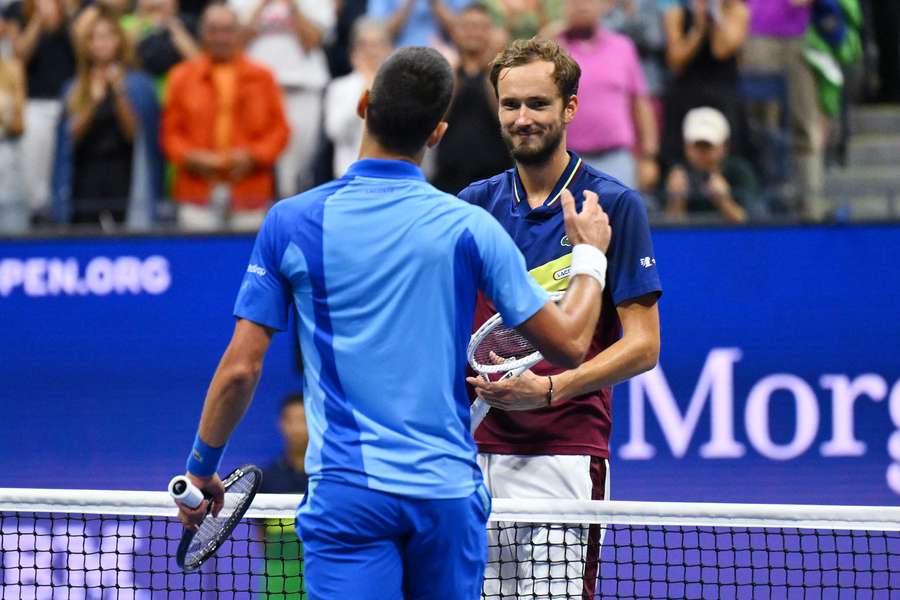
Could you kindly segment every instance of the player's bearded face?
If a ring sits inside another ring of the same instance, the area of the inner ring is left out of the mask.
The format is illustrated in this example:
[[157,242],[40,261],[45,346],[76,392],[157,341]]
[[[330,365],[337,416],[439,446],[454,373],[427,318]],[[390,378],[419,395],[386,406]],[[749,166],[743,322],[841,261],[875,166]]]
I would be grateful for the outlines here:
[[537,61],[501,71],[498,78],[498,114],[501,126],[501,134],[513,158],[519,163],[529,165],[545,164],[559,148],[564,137],[566,108],[554,78],[554,63],[547,61]]
[[545,163],[552,157],[562,142],[564,127],[562,111],[555,113],[555,119],[539,121],[535,120],[524,124],[517,121],[510,124],[505,124],[501,129],[501,134],[514,160],[523,164],[533,165]]

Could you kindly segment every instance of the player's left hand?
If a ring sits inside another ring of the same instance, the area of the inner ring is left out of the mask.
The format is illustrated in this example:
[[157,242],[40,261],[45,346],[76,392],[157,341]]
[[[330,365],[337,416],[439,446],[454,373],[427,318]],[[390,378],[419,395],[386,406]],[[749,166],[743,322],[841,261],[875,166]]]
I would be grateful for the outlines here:
[[478,395],[491,407],[509,411],[523,411],[546,407],[549,384],[547,377],[535,375],[531,370],[525,371],[519,376],[493,382],[487,381],[479,377],[467,377],[467,382],[472,385]]

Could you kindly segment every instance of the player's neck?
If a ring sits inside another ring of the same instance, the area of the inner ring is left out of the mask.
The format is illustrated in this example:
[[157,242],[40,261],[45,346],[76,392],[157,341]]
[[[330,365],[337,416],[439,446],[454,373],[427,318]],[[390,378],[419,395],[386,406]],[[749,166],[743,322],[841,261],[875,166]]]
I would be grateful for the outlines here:
[[527,165],[517,162],[516,167],[520,178],[524,186],[528,204],[532,208],[540,207],[553,190],[569,164],[570,158],[567,152],[564,139],[555,153],[544,163],[536,165]]
[[407,156],[390,151],[384,148],[375,140],[371,136],[364,134],[360,149],[359,159],[401,160],[415,164],[420,165],[424,156],[424,148],[417,156]]

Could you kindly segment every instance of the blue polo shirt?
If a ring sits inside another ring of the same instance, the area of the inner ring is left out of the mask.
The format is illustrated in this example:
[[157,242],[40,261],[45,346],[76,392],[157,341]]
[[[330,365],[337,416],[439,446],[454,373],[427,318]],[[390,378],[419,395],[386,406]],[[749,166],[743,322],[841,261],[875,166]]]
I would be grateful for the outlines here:
[[494,218],[481,209],[430,186],[417,166],[401,161],[365,159],[354,163],[342,178],[275,204],[261,228],[235,304],[234,315],[277,330],[287,329],[289,311],[294,310],[304,363],[304,394],[310,438],[305,467],[311,482],[330,480],[415,498],[462,498],[471,495],[482,480],[469,427],[469,402],[465,387],[466,346],[471,333],[477,288],[492,299],[507,322],[517,326],[543,307],[548,295],[526,274],[524,257]]

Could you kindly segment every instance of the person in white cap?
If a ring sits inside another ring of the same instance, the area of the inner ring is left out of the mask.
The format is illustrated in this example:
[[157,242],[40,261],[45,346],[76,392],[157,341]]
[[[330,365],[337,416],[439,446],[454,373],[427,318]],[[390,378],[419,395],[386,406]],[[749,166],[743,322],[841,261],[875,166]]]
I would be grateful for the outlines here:
[[746,206],[754,201],[758,191],[757,180],[749,163],[739,157],[729,155],[728,143],[730,132],[728,121],[720,111],[710,107],[699,107],[688,112],[683,123],[685,164],[676,164],[670,171],[666,180],[665,212],[670,218],[683,219],[690,213],[716,212],[727,222],[741,223],[747,220]]

